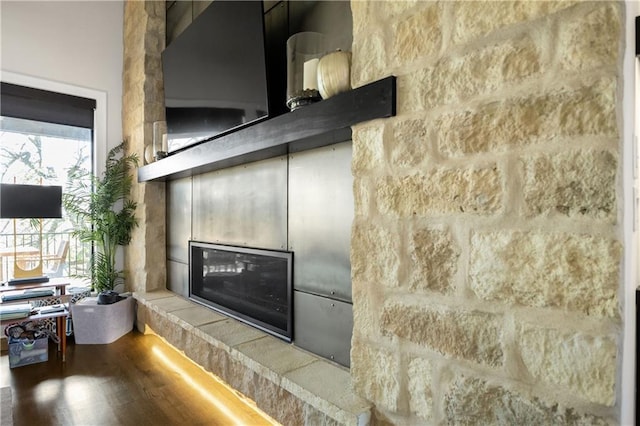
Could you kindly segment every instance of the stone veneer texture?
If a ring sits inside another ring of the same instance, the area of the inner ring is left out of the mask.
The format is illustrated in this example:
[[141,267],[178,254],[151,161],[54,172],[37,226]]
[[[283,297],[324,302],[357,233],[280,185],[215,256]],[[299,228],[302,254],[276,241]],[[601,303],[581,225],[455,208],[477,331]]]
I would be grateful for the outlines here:
[[[153,122],[165,120],[161,53],[165,45],[165,21],[166,5],[164,1],[125,1],[124,17],[123,118],[123,134],[128,143],[127,149],[129,153],[136,153],[143,164],[145,147],[152,143],[152,134]],[[165,186],[163,182],[138,183],[136,174],[131,198],[138,203],[137,215],[139,226],[134,232],[131,243],[125,249],[125,268],[127,275],[126,283],[128,290],[145,291],[166,287]]]
[[406,1],[351,1],[354,30],[352,80],[354,88],[388,75],[398,76],[397,116],[354,126],[352,163],[356,207],[351,250],[354,309],[351,373],[356,392],[375,404],[374,424],[606,424],[618,422],[621,308],[619,298],[622,251],[620,219],[620,80],[623,4],[610,2],[447,2],[410,0]]
[[[355,211],[351,255],[354,310],[351,373],[354,390],[375,405],[374,424],[618,424],[621,326],[619,293],[622,255],[620,213],[620,167],[621,64],[623,3],[560,1],[476,2],[460,1],[356,1],[351,2],[354,32],[351,84],[356,87],[389,75],[398,76],[397,117],[355,125],[353,135],[353,162]],[[151,139],[151,122],[163,119],[160,53],[164,44],[164,2],[125,2],[125,35],[123,129],[132,151],[142,156]],[[135,187],[141,225],[126,253],[131,289],[144,292],[165,286],[164,183],[143,183]],[[229,360],[193,353],[204,364],[228,365]],[[226,378],[250,394],[241,381],[263,386],[252,378]],[[300,419],[305,408],[292,405],[290,416]]]

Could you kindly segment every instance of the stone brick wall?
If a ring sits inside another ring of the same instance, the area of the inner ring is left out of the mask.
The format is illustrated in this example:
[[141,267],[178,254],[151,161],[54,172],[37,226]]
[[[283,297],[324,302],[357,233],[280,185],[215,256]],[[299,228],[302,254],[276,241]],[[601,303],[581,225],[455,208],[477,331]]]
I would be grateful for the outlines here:
[[[165,16],[166,10],[164,1],[140,1],[130,0],[125,3],[124,22],[123,113],[123,134],[128,143],[128,151],[137,153],[142,164],[145,146],[152,144],[152,130],[154,121],[164,120],[164,99],[161,54],[165,44]],[[137,183],[137,173],[134,178],[133,199],[138,202],[137,216],[139,223],[129,246],[125,247],[125,269],[127,273],[126,285],[128,290],[137,291],[146,291],[166,287],[165,196],[165,187],[163,182]]]
[[621,65],[623,4],[610,2],[443,2],[410,0],[406,1],[351,1],[354,29],[352,80],[356,87],[390,74],[398,77],[398,116],[354,127],[352,164],[356,207],[351,250],[354,314],[351,370],[355,391],[375,404],[377,424],[601,424],[618,422],[621,312],[621,189],[620,178]]

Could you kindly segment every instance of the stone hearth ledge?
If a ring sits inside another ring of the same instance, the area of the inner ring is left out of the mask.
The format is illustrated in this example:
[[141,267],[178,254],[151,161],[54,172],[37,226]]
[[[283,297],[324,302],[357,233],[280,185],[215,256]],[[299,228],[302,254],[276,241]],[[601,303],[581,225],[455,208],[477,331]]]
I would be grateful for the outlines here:
[[159,290],[145,293],[137,292],[133,295],[137,302],[137,329],[144,332],[147,326],[205,369],[213,373],[239,392],[256,402],[257,406],[282,424],[369,425],[372,405],[352,392],[350,374],[348,370],[316,356],[240,322],[222,315],[167,290]]

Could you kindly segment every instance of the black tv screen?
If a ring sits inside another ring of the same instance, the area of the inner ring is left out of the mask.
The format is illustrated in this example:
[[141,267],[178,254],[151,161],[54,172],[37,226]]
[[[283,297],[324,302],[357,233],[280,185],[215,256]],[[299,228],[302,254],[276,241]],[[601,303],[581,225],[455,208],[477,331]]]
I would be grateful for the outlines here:
[[0,218],[62,218],[62,186],[57,186],[29,185],[25,184],[3,184],[0,184]]
[[162,57],[168,142],[168,151],[171,153],[265,118],[269,116],[267,85],[263,8],[263,1],[235,1],[215,0],[163,51]]

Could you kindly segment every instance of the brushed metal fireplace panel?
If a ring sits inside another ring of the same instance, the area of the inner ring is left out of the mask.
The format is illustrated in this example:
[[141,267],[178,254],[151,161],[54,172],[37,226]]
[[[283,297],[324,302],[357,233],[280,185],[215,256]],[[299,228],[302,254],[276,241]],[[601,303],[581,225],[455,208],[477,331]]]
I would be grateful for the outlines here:
[[292,154],[289,159],[290,166],[289,179],[289,250],[294,252],[294,288],[344,301],[351,302],[350,238],[354,211],[353,190],[353,180],[351,172],[352,141],[337,144],[313,150]]
[[193,240],[220,243],[271,249],[287,249],[287,157],[280,157],[207,173],[193,177]]
[[188,264],[172,261],[167,261],[167,289],[187,298],[189,297],[189,269]]
[[350,366],[350,351],[353,326],[353,315],[352,304],[338,301],[323,297],[299,291],[294,291],[294,344],[302,348],[348,367]]
[[168,259],[185,263],[189,262],[188,243],[191,238],[191,231],[192,181],[190,177],[166,182],[166,197],[167,213],[166,217],[167,225],[167,255]]

